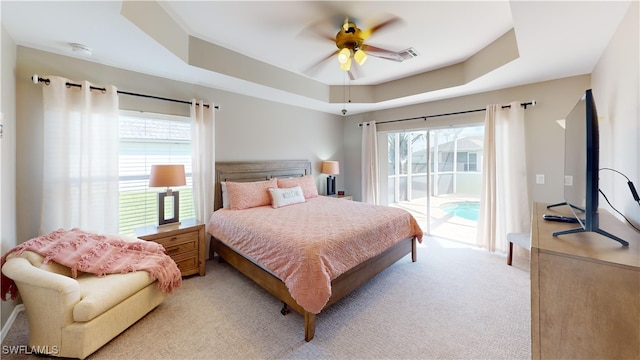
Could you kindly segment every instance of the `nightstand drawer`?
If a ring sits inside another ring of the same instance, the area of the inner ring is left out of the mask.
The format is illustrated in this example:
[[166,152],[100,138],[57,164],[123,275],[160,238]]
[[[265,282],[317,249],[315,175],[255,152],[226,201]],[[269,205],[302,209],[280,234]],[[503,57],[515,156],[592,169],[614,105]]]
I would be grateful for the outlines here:
[[166,249],[180,245],[191,243],[191,247],[196,247],[198,239],[198,231],[192,232],[184,233],[172,236],[170,236],[154,239],[154,241],[164,246]]
[[183,276],[197,274],[204,276],[206,272],[205,261],[205,227],[203,223],[194,219],[190,219],[173,226],[160,228],[153,226],[148,226],[135,229],[136,235],[141,239],[158,243],[164,247],[167,255],[171,257],[177,265]]
[[164,246],[166,251],[166,254],[173,257],[187,252],[196,251],[198,247],[196,239],[196,240],[183,243],[178,243],[171,246]]
[[198,272],[199,264],[198,259],[195,253],[185,254],[174,256],[173,254],[169,254],[177,265],[182,274],[193,274]]

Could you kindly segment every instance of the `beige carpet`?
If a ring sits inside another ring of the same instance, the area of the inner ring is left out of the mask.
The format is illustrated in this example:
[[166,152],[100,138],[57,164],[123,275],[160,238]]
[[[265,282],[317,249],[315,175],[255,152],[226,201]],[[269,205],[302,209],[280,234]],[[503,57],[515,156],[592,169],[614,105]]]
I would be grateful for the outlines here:
[[[419,248],[418,262],[412,263],[407,256],[344,299],[318,315],[315,339],[305,343],[302,317],[294,312],[286,316],[280,315],[281,303],[226,264],[208,260],[206,276],[185,278],[183,285],[167,301],[95,353],[89,359],[530,359],[530,284],[527,260],[516,258],[512,267],[506,265],[505,257],[446,241],[427,238]],[[33,355],[9,355],[6,351],[8,345],[27,345],[29,328],[23,311],[18,317],[2,344],[2,359],[37,358]]]

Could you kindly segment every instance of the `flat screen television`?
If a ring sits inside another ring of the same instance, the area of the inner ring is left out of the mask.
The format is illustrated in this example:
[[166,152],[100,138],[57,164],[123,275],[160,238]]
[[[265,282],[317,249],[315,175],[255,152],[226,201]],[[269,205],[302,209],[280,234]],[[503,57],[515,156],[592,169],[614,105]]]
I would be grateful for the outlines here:
[[565,176],[564,195],[564,203],[548,206],[568,205],[581,227],[553,233],[553,236],[588,231],[598,233],[617,241],[628,247],[627,242],[599,228],[598,211],[599,187],[599,130],[597,110],[591,88],[588,89],[565,119],[565,142],[564,165]]

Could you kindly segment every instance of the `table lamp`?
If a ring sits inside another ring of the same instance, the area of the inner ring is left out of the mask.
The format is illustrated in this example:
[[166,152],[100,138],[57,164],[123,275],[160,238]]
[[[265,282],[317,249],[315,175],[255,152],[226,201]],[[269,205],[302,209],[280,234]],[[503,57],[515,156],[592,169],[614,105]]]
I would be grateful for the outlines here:
[[336,190],[336,185],[335,178],[331,175],[335,175],[339,174],[339,161],[323,161],[321,171],[324,174],[330,174],[327,178],[327,189],[326,191],[327,195],[334,195]]
[[[152,165],[149,183],[149,187],[165,187],[167,191],[158,193],[158,212],[159,216],[158,221],[158,227],[179,224],[179,191],[172,191],[171,186],[182,186],[186,185],[184,165]],[[173,217],[168,219],[165,215],[165,202],[166,198],[171,198],[173,209]]]

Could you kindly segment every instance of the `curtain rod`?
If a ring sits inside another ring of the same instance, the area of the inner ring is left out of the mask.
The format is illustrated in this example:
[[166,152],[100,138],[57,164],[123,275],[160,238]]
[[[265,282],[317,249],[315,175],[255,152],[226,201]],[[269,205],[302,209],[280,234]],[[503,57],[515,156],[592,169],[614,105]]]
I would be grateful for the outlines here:
[[[191,101],[173,99],[155,96],[130,92],[125,91],[117,90],[117,93],[126,95],[135,96],[154,99],[167,101],[180,103],[187,104],[191,105]],[[47,86],[50,82],[50,79],[41,78],[36,74],[32,76],[32,80],[34,84],[38,84],[40,82],[44,82]],[[68,82],[67,81],[66,86],[79,87],[83,86],[80,84],[76,84]],[[95,90],[106,91],[106,89],[92,86],[90,86],[90,89]],[[210,108],[209,104],[204,104],[203,107]],[[215,105],[214,108],[219,110],[219,106]]]
[[[447,116],[477,112],[486,111],[486,109],[473,109],[475,110],[470,110],[455,112],[439,114],[422,116],[410,118],[376,122],[376,125],[379,124],[398,122],[413,120],[422,119],[426,121],[428,117],[429,118]],[[533,100],[531,102],[521,103],[520,105],[526,110],[528,106],[535,106],[537,101]],[[503,105],[502,108],[510,108],[512,105]],[[362,128],[363,122],[357,125]],[[367,122],[367,126],[369,125]]]

